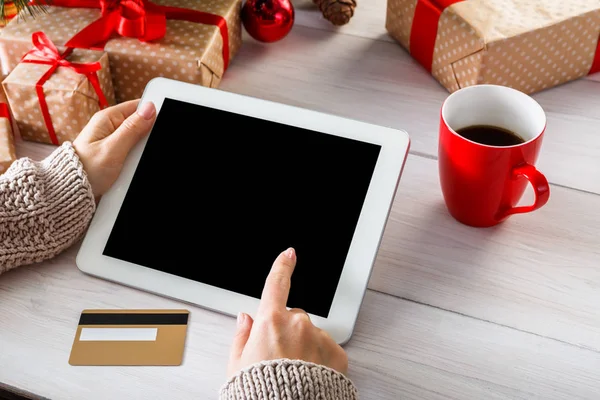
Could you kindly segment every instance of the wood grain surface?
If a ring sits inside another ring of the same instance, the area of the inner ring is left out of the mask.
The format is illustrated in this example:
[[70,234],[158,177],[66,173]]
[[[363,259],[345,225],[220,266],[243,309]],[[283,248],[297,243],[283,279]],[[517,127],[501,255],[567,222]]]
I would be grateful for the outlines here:
[[[51,399],[139,398],[214,399],[225,378],[224,372],[235,323],[233,318],[84,275],[74,265],[77,246],[42,266],[23,267],[3,275],[0,281],[0,311],[1,329],[0,379],[12,386],[27,389]],[[600,388],[598,377],[599,353],[452,312],[368,290],[352,340],[345,346],[350,360],[350,377],[360,389],[362,399],[545,399],[594,399]],[[184,364],[178,367],[72,367],[67,361],[80,313],[85,308],[183,308],[191,310]]]
[[[439,109],[448,93],[385,32],[385,0],[360,1],[349,25],[337,28],[325,21],[310,0],[296,1],[296,25],[282,42],[263,44],[244,36],[244,44],[224,77],[220,89],[299,106],[405,130],[411,135],[412,145],[353,338],[346,346],[350,359],[350,376],[359,388],[362,400],[397,399],[482,399],[597,400],[600,395],[600,194],[600,79],[598,74],[535,94],[548,116],[548,128],[538,166],[552,184],[549,204],[532,214],[515,216],[496,228],[478,229],[462,226],[447,215],[439,187],[436,158]],[[84,275],[75,266],[76,245],[57,258],[38,265],[20,268],[0,276],[0,386],[11,387],[52,399],[160,398],[187,399],[213,399],[224,380],[227,355],[235,324],[232,318]],[[174,308],[187,307],[192,311],[184,361],[182,367],[125,367],[121,368],[71,367],[67,362],[80,312],[85,308]],[[41,159],[54,150],[53,146],[17,141],[17,155]]]

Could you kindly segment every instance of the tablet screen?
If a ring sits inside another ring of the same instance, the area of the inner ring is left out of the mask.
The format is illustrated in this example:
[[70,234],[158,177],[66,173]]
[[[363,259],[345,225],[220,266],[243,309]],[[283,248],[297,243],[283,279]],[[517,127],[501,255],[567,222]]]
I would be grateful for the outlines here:
[[260,299],[265,279],[277,254],[291,246],[297,250],[297,263],[293,276],[288,305],[327,318],[381,148],[377,145],[170,99],[165,99],[131,182],[103,252],[104,255]]

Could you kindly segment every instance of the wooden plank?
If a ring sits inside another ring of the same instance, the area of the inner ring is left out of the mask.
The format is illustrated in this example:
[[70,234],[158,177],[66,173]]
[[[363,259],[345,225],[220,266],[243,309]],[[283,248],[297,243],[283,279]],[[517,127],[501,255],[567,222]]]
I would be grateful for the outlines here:
[[376,293],[368,291],[357,326],[355,335],[347,350],[351,361],[352,375],[365,398],[382,399],[456,399],[529,399],[596,399],[600,389],[600,354],[485,322]]
[[[214,398],[224,380],[228,351],[235,324],[234,319],[212,312],[84,275],[74,266],[75,246],[51,262],[41,266],[24,267],[5,274],[0,280],[0,366],[0,379],[4,384],[41,394],[49,398],[80,398],[91,399],[122,398]],[[350,377],[361,391],[361,400],[402,399],[438,400],[445,399],[595,399],[600,389],[600,353],[594,352],[453,313],[369,291],[365,298],[354,336],[346,347],[350,360]],[[176,367],[73,367],[67,363],[80,312],[85,308],[182,308],[191,309],[191,315],[183,366]]]
[[410,156],[408,160],[388,222],[369,287],[383,292],[545,336],[600,351],[600,241],[600,196],[552,186],[550,199],[546,206],[530,214],[514,216],[501,225],[487,229],[467,227],[457,222],[447,213],[439,186],[436,161]]
[[295,26],[302,26],[332,32],[391,42],[394,42],[385,29],[386,9],[387,0],[358,0],[354,15],[346,25],[342,26],[335,26],[325,19],[316,5],[310,0],[294,0],[293,3],[296,11],[295,20]]

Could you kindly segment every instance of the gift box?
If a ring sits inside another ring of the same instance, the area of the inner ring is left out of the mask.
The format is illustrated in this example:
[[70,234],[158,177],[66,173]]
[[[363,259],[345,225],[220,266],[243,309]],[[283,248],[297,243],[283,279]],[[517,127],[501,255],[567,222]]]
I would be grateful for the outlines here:
[[1,101],[0,106],[0,174],[3,174],[10,166],[16,158],[14,139],[11,116],[7,103]]
[[160,76],[210,87],[218,86],[229,63],[242,43],[241,17],[241,0],[111,0],[52,0],[47,7],[47,13],[26,19],[16,18],[9,22],[0,35],[0,57],[4,69],[12,69],[27,50],[30,35],[36,31],[43,31],[57,44],[78,48],[102,49],[108,52],[117,102],[140,98],[145,86],[152,78]]
[[394,38],[450,92],[476,84],[495,84],[508,86],[529,94],[600,71],[600,2],[596,0],[520,0],[387,0],[386,28],[390,36]]
[[34,46],[30,49],[7,77],[1,82],[22,140],[27,140],[58,145],[66,141],[73,141],[96,112],[115,103],[114,93],[107,53],[100,51],[67,48],[59,50],[47,37],[43,32],[34,32],[31,38]]

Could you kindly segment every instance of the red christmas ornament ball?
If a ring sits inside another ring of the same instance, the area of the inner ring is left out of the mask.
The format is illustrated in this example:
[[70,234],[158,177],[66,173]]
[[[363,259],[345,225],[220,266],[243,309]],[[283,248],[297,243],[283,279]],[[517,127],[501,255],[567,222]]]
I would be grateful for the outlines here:
[[249,35],[255,39],[262,42],[274,42],[283,39],[290,31],[294,22],[295,13],[294,8],[290,0],[246,0],[242,9],[242,20],[245,28]]

